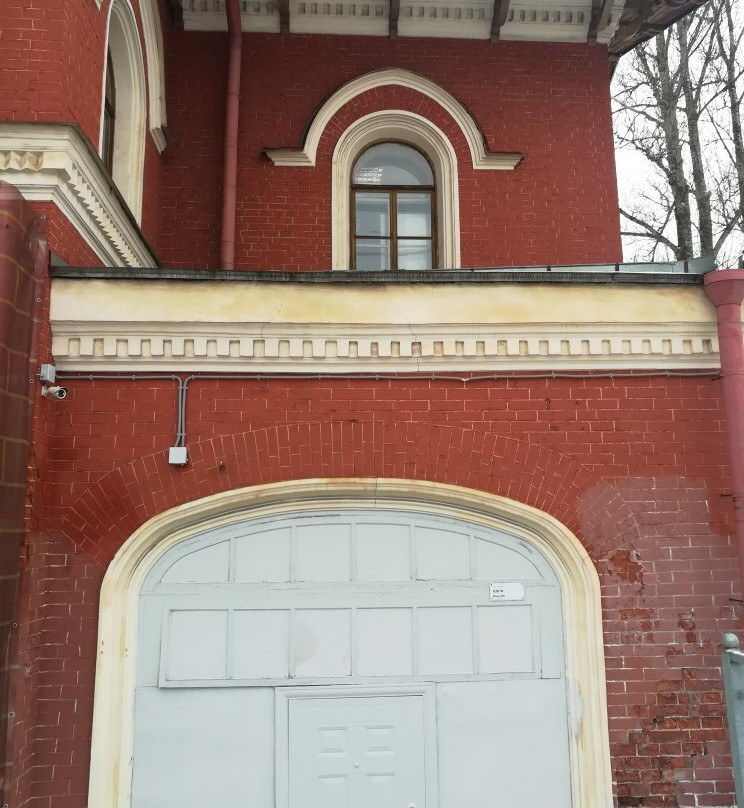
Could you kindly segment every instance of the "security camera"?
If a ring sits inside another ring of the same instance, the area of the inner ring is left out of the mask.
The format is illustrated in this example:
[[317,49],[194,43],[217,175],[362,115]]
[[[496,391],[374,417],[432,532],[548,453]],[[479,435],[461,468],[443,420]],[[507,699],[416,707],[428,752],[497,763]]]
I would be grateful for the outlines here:
[[67,388],[59,386],[43,386],[41,392],[42,396],[49,397],[60,400],[64,399],[67,395]]

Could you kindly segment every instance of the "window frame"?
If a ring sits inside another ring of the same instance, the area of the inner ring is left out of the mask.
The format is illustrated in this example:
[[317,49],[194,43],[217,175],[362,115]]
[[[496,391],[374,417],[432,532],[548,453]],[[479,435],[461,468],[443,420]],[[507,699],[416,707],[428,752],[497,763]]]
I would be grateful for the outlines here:
[[[390,201],[389,214],[389,223],[390,235],[377,237],[379,239],[387,239],[390,243],[390,267],[384,271],[408,271],[397,266],[398,248],[398,240],[425,240],[431,241],[431,269],[427,271],[439,269],[438,252],[438,226],[437,181],[436,173],[431,160],[421,149],[403,139],[382,139],[369,144],[356,155],[351,165],[349,197],[349,236],[350,270],[355,271],[375,271],[373,270],[358,270],[356,266],[356,238],[367,238],[371,239],[375,237],[358,237],[356,231],[356,193],[376,193],[387,195]],[[431,172],[433,181],[432,185],[366,185],[353,182],[353,178],[357,163],[370,149],[383,144],[393,144],[403,146],[413,150],[425,160]],[[401,237],[397,235],[397,196],[399,192],[428,194],[430,199],[430,237]]]

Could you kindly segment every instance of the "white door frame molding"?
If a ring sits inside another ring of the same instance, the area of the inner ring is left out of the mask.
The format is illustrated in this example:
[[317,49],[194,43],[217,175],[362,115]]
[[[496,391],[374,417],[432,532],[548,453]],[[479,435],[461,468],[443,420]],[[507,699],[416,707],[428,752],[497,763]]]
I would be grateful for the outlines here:
[[556,572],[562,592],[570,723],[571,784],[574,808],[611,808],[612,798],[599,580],[594,565],[577,537],[550,515],[526,505],[485,492],[438,483],[380,478],[299,480],[238,489],[177,506],[150,519],[123,544],[109,566],[101,588],[91,763],[89,805],[99,808],[130,808],[139,599],[143,582],[153,565],[174,545],[209,530],[256,518],[327,509],[392,509],[452,517],[512,533],[539,549]]

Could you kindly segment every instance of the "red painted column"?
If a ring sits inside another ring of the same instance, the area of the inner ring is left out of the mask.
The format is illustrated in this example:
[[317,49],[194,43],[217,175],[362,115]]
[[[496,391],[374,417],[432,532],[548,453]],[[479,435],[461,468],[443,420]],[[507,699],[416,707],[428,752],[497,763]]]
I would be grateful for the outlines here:
[[17,648],[18,632],[11,629],[18,624],[18,600],[27,482],[27,467],[31,440],[33,388],[30,380],[38,371],[36,347],[40,310],[41,291],[48,264],[45,218],[37,214],[13,186],[0,181],[0,804],[8,804],[12,780],[18,776],[18,770],[12,770],[12,740],[18,683]]
[[717,270],[706,274],[704,280],[706,294],[716,307],[722,381],[730,458],[735,527],[739,558],[740,585],[744,593],[744,339],[742,334],[741,305],[744,298],[744,270]]
[[234,270],[237,164],[239,106],[241,67],[241,49],[242,39],[240,9],[238,0],[227,0],[226,8],[229,38],[229,53],[225,131],[224,171],[223,178],[223,200],[221,234],[221,268]]

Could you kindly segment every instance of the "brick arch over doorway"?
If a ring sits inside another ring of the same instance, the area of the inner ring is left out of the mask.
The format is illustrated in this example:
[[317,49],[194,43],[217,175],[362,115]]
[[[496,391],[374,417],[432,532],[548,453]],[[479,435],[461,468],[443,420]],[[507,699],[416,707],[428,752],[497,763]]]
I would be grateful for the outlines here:
[[566,673],[575,710],[569,709],[571,782],[576,808],[610,804],[611,779],[609,774],[599,580],[594,566],[580,542],[565,526],[542,511],[509,499],[468,488],[430,481],[368,477],[298,479],[239,488],[216,493],[161,512],[143,524],[125,541],[108,566],[101,589],[89,804],[107,808],[126,808],[130,805],[129,776],[132,758],[133,725],[131,720],[138,655],[141,644],[138,618],[144,577],[176,545],[224,528],[241,532],[267,516],[305,517],[330,507],[335,519],[350,511],[387,512],[387,522],[406,512],[420,515],[435,514],[489,527],[517,536],[521,545],[544,555],[560,586],[564,634],[566,645]]
[[[699,679],[691,665],[713,670],[718,656],[717,639],[736,616],[737,605],[730,600],[736,574],[735,547],[717,532],[716,491],[684,463],[662,477],[660,466],[639,477],[604,478],[593,468],[543,446],[484,430],[411,423],[361,423],[348,420],[262,428],[189,444],[191,463],[184,469],[168,467],[165,452],[148,455],[99,478],[77,498],[54,502],[45,524],[38,527],[26,562],[30,606],[20,629],[22,678],[16,702],[16,737],[21,765],[14,789],[18,803],[47,794],[52,782],[63,796],[54,803],[74,808],[87,806],[87,781],[100,585],[107,566],[125,540],[153,516],[175,506],[218,493],[264,483],[322,477],[390,477],[439,482],[500,494],[551,514],[576,535],[595,564],[601,582],[611,749],[618,796],[632,800],[641,790],[658,804],[672,795],[687,806],[686,781],[705,789],[711,769],[729,764],[719,679]],[[693,613],[661,592],[666,581],[678,578],[717,593],[709,610]],[[74,749],[63,744],[56,759],[66,755],[67,769],[43,769],[33,762],[44,752],[49,722],[73,729]],[[688,751],[673,758],[660,756],[671,726],[677,726]],[[42,636],[52,652],[38,653]],[[688,780],[674,780],[682,768]],[[38,699],[41,692],[57,695]]]
[[535,507],[559,520],[581,539],[593,560],[603,558],[609,549],[634,545],[639,532],[636,515],[618,488],[569,456],[537,444],[488,432],[410,422],[375,424],[348,420],[276,426],[214,438],[190,445],[190,464],[184,468],[168,466],[164,453],[151,454],[114,470],[90,486],[69,510],[62,530],[91,558],[105,567],[126,538],[146,520],[171,507],[230,489],[297,479],[349,477],[378,477],[440,482],[485,491]]

